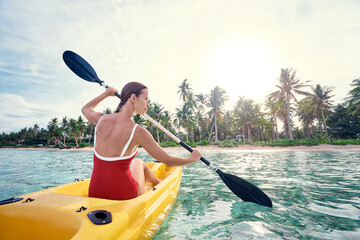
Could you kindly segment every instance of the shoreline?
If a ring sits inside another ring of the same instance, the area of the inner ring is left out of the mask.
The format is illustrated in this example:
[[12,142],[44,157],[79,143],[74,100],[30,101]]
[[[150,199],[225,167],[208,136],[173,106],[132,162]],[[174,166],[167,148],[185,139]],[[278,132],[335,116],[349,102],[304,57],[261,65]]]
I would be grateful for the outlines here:
[[[288,146],[284,147],[274,146],[246,145],[241,145],[237,147],[231,148],[221,148],[213,145],[211,146],[199,146],[195,148],[201,152],[360,152],[360,145],[337,145],[325,144],[321,144],[316,146]],[[0,150],[38,150],[61,151],[75,151],[92,152],[94,147],[84,147],[86,148],[70,149],[46,148],[0,148]],[[183,147],[177,146],[179,147],[167,147],[162,149],[168,152],[180,151],[185,150]],[[139,152],[146,152],[145,148],[139,148]]]

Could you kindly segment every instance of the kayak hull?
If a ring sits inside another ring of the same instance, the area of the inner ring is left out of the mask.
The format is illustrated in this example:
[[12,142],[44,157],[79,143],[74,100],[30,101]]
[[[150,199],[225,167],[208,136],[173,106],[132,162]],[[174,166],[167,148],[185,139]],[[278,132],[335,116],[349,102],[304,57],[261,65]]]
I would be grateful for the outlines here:
[[[153,188],[148,183],[146,192],[142,195],[134,199],[122,201],[109,200],[96,198],[91,198],[87,196],[90,179],[78,182],[71,183],[60,186],[21,196],[22,200],[11,204],[0,205],[0,239],[150,239],[156,232],[166,217],[172,207],[177,196],[181,180],[181,168],[177,167],[169,167],[160,163],[147,163],[158,178],[164,179],[162,182]],[[93,223],[89,216],[95,217],[100,225]]]

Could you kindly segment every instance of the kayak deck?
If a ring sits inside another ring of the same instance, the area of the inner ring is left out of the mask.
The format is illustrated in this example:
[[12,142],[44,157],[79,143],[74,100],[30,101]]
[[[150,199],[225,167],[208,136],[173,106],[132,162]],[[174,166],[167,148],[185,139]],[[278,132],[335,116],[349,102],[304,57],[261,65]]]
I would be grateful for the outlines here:
[[[181,168],[177,167],[169,167],[163,164],[157,163],[147,163],[157,177],[164,180],[153,188],[150,183],[147,186],[147,191],[142,195],[133,199],[122,201],[109,200],[96,198],[87,197],[90,178],[79,182],[75,182],[29,194],[20,196],[23,200],[17,202],[4,205],[0,205],[0,239],[150,239],[155,233],[165,219],[175,200],[180,186],[181,178]],[[102,225],[95,225],[88,216],[88,214],[98,220]],[[110,216],[111,223],[103,223],[109,220]],[[24,201],[30,198],[35,201]],[[104,210],[99,212],[92,211]]]

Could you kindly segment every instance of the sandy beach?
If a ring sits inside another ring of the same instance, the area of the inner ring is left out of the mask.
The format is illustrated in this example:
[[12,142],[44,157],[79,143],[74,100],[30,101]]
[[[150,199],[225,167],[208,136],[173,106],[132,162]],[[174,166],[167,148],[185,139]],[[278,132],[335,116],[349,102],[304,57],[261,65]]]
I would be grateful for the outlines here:
[[[231,148],[222,148],[215,146],[199,146],[195,148],[202,152],[360,152],[360,145],[339,145],[322,144],[315,146],[302,146],[280,147],[263,146],[255,145],[241,145],[237,147]],[[72,149],[61,149],[53,148],[55,149],[49,148],[15,148],[21,150],[43,150],[66,151],[93,151],[93,147],[84,147],[86,148]],[[169,152],[176,151],[187,151],[181,147],[165,147],[165,151]],[[139,152],[145,152],[146,150],[142,148],[139,148]],[[4,149],[15,149],[13,148],[1,148]]]

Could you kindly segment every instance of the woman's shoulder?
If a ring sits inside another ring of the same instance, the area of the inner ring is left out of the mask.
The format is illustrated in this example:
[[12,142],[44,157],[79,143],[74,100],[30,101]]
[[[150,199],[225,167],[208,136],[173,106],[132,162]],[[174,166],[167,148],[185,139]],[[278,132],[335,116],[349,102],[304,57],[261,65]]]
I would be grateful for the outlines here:
[[140,125],[135,123],[134,128],[136,125],[136,132],[140,133],[138,134],[144,134],[142,133],[148,132],[144,127]]
[[134,125],[137,125],[135,133],[137,136],[143,137],[151,134],[149,132],[147,129],[140,125],[136,124]]

